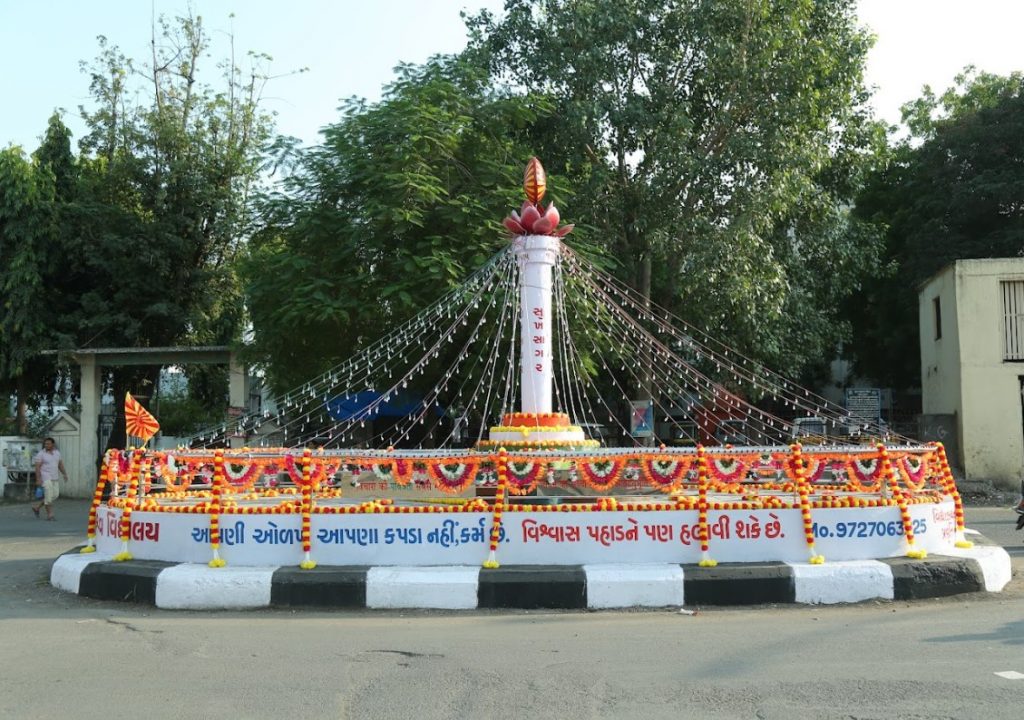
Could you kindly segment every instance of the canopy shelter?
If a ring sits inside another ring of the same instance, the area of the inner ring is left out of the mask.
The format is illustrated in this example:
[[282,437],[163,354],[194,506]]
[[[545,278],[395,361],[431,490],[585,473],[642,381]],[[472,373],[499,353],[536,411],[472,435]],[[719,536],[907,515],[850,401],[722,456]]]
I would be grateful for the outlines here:
[[[409,393],[397,394],[389,399],[383,399],[383,392],[365,390],[353,394],[333,398],[326,403],[327,412],[333,420],[340,422],[381,417],[390,418],[404,418],[420,413],[424,406],[424,397]],[[438,418],[444,416],[444,409],[435,403],[431,414]]]

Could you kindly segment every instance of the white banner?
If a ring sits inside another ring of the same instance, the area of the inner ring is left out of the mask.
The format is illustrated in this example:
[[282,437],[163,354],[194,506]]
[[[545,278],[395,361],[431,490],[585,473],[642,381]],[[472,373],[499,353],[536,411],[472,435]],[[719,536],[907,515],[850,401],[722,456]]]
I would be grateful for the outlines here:
[[[505,512],[497,558],[502,564],[697,563],[701,557],[697,511],[616,512]],[[313,515],[311,520],[312,558],[322,565],[476,565],[486,559],[492,521],[491,513],[440,513],[432,514],[381,514]],[[718,562],[806,561],[809,556],[799,509],[709,511],[709,555]],[[813,512],[816,549],[827,561],[903,556],[907,548],[898,507],[858,509],[821,509]],[[221,556],[231,565],[298,565],[303,558],[300,515],[238,515],[224,514],[220,518]],[[130,550],[135,558],[206,563],[211,557],[207,515],[137,512],[132,514]],[[937,555],[951,551],[955,540],[954,504],[950,501],[937,504],[913,505],[909,510],[917,546]],[[97,549],[104,554],[116,554],[121,547],[118,530],[121,511],[100,506],[97,516]]]

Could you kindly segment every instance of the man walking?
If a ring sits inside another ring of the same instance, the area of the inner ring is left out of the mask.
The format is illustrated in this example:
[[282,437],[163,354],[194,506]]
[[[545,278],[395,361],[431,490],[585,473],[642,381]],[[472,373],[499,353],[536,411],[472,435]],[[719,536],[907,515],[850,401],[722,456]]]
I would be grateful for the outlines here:
[[36,454],[34,460],[36,483],[37,487],[41,488],[43,493],[41,502],[37,505],[33,505],[32,509],[36,517],[40,517],[40,509],[45,507],[48,521],[56,520],[52,508],[53,503],[59,495],[58,475],[67,480],[67,476],[60,453],[55,446],[55,441],[51,436],[44,439],[43,449]]

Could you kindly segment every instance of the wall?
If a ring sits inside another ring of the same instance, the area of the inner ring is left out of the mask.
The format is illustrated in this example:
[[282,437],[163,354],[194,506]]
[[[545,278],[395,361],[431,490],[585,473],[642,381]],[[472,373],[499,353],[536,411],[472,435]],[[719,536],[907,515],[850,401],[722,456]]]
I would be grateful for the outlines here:
[[1002,487],[1015,490],[1024,471],[1024,418],[1022,408],[1020,377],[1024,375],[1024,363],[1004,361],[1004,323],[1001,281],[1024,280],[1024,259],[963,260],[956,263],[958,310],[961,328],[962,436],[967,479],[990,480]]
[[50,424],[45,432],[45,436],[52,436],[61,455],[65,469],[68,474],[68,480],[61,485],[61,495],[68,497],[86,498],[92,496],[95,485],[95,478],[91,475],[87,476],[81,472],[81,449],[80,424],[75,418],[62,411]]
[[[955,275],[955,266],[951,265],[930,279],[919,291],[919,334],[922,371],[922,414],[927,415],[953,415],[956,419],[956,431],[959,438],[963,439],[960,369],[960,323],[957,312],[957,287]],[[940,299],[942,332],[942,337],[936,340],[933,304],[935,297]],[[949,459],[953,467],[964,468],[963,453],[954,453],[951,447]]]
[[[927,415],[955,413],[961,450],[953,463],[963,469],[968,480],[990,481],[1000,488],[1016,489],[1024,472],[1024,414],[1022,410],[1021,379],[1024,375],[1024,363],[1004,361],[1004,315],[1001,282],[1024,280],[1024,258],[961,260],[941,271],[920,288],[919,297],[920,340],[922,369],[923,412]],[[943,328],[941,339],[934,338],[933,300],[940,297]]]

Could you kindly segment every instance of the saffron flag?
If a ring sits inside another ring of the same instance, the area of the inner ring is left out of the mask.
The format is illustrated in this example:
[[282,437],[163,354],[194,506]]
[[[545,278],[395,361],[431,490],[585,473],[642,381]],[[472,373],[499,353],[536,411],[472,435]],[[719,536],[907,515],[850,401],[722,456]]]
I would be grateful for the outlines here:
[[126,429],[127,435],[140,438],[144,443],[159,431],[159,424],[152,414],[150,413],[128,392],[125,398],[125,407]]

